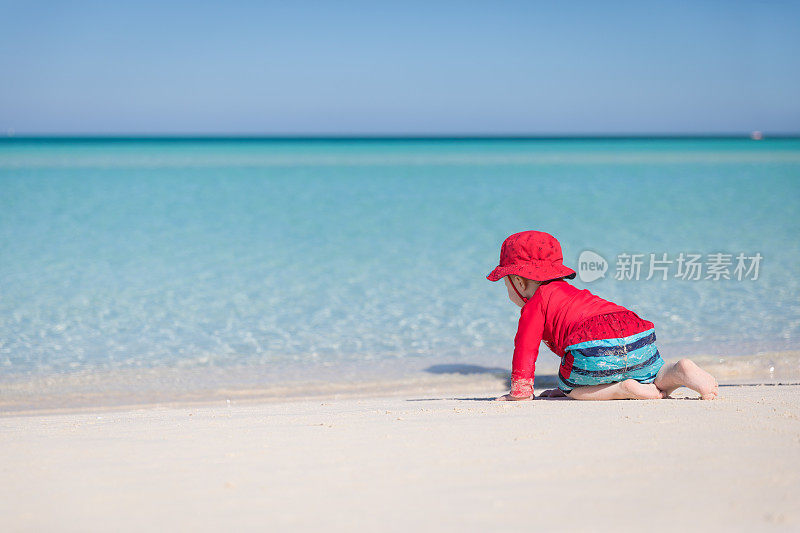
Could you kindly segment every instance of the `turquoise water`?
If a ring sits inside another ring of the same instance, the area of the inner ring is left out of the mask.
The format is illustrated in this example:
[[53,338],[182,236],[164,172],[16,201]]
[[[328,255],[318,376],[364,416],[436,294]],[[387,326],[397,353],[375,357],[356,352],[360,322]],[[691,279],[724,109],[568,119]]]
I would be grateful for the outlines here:
[[[687,140],[122,141],[112,142],[0,141],[0,371],[7,380],[66,373],[160,368],[250,367],[265,379],[279,380],[289,375],[335,376],[339,369],[351,376],[386,363],[417,368],[445,361],[508,367],[518,311],[507,299],[502,285],[489,283],[484,276],[495,266],[503,237],[522,229],[548,230],[563,242],[565,263],[575,268],[580,251],[592,249],[613,264],[602,280],[576,284],[631,308],[655,322],[663,355],[736,354],[795,349],[800,333],[800,140]],[[668,253],[671,258],[681,252],[762,254],[758,280],[615,280],[613,263],[618,253]]]

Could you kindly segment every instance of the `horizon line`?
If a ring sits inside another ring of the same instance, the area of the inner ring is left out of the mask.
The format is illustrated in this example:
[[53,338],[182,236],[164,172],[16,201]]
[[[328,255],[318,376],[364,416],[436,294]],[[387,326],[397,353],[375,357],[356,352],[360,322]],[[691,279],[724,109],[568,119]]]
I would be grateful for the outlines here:
[[270,141],[382,141],[405,140],[605,140],[627,140],[734,139],[800,139],[800,132],[768,134],[761,132],[742,132],[740,133],[703,133],[669,134],[647,133],[603,134],[176,134],[102,134],[98,133],[84,134],[10,134],[0,137],[0,142],[27,141]]

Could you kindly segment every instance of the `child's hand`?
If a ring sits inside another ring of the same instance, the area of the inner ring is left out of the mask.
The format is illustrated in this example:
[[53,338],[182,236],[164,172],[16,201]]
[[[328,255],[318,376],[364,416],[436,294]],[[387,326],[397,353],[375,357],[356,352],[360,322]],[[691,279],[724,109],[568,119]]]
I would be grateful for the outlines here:
[[495,399],[495,401],[519,401],[532,400],[534,395],[516,397],[509,394],[507,394],[502,396]]
[[553,389],[550,389],[542,392],[539,396],[539,398],[560,397],[564,397],[566,396],[563,391],[557,388]]

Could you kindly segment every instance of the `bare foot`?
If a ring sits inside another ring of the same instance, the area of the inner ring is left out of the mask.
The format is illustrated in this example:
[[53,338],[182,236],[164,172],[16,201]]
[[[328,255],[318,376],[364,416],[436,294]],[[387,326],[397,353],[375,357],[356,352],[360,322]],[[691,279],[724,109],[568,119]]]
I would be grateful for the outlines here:
[[663,398],[663,394],[653,383],[645,384],[641,383],[633,379],[628,379],[620,382],[620,388],[628,394],[628,398],[633,399],[659,399]]
[[655,385],[667,396],[677,388],[683,386],[691,389],[699,393],[702,400],[712,400],[717,398],[718,394],[718,384],[715,378],[710,374],[702,369],[695,363],[688,359],[682,359],[670,367],[660,371],[655,381]]
[[685,377],[685,386],[699,393],[702,400],[712,400],[717,398],[719,391],[718,383],[712,375],[700,368],[697,364],[692,361],[687,359],[682,359],[678,364]]

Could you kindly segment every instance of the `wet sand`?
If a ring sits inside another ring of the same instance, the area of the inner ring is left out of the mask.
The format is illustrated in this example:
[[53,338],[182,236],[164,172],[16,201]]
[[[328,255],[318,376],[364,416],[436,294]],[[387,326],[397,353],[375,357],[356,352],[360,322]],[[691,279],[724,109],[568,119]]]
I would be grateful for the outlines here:
[[[355,374],[339,367],[332,367],[323,373],[316,371],[314,380],[270,377],[263,367],[148,368],[108,371],[88,371],[15,379],[0,375],[0,417],[11,415],[82,412],[88,410],[122,410],[150,406],[191,406],[211,404],[215,402],[278,402],[316,398],[320,400],[430,394],[439,395],[460,395],[466,390],[499,393],[510,386],[510,373],[507,367],[443,361],[412,366],[409,361],[399,361],[393,365],[375,363]],[[725,357],[713,356],[692,356],[693,360],[715,376],[723,384],[763,384],[800,383],[800,350]],[[559,360],[554,357],[543,357],[537,362],[536,387],[556,387]]]

